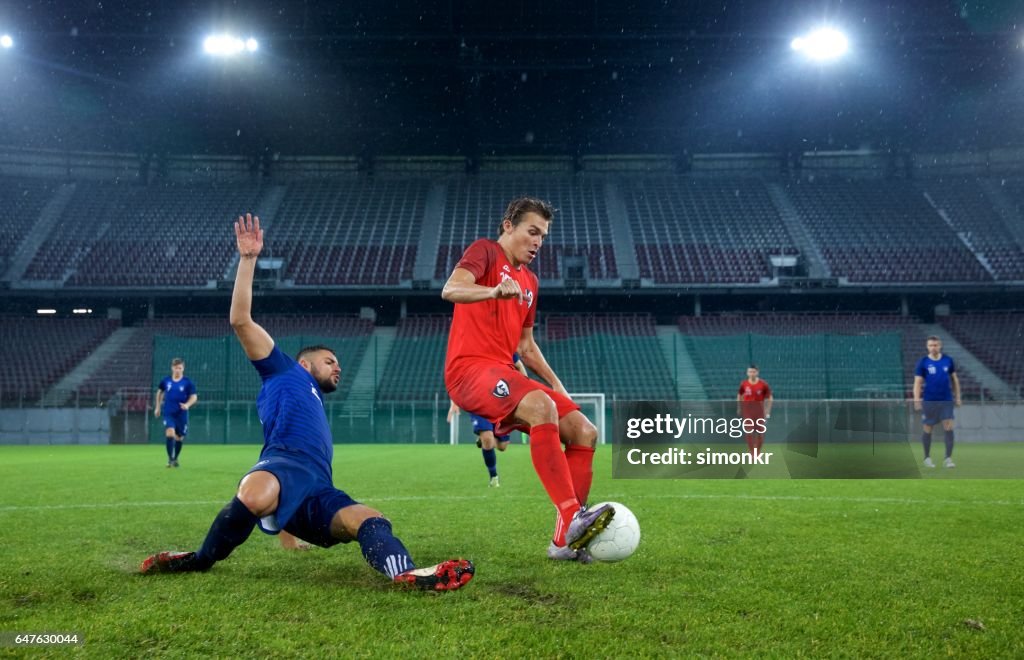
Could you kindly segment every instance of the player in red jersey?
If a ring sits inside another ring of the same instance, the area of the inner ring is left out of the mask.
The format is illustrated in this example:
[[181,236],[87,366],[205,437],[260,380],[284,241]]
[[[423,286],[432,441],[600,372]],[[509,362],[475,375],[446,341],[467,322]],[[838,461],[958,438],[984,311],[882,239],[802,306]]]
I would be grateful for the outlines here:
[[[470,410],[495,424],[495,435],[502,435],[514,429],[530,432],[530,448],[533,465],[558,514],[554,536],[547,555],[553,559],[588,561],[585,545],[605,527],[615,512],[609,507],[585,510],[593,476],[592,465],[597,430],[572,400],[536,344],[533,333],[538,293],[538,278],[529,268],[547,236],[554,210],[544,201],[526,197],[511,201],[503,217],[497,240],[479,239],[466,250],[445,285],[441,296],[455,306],[446,355],[445,380],[451,400],[463,410]],[[522,375],[512,364],[512,354],[517,352],[524,363],[549,386]]]
[[[770,416],[773,400],[772,391],[767,383],[759,378],[759,370],[756,364],[751,364],[747,370],[747,379],[740,383],[737,398],[737,414],[741,416],[746,420],[767,420]],[[750,452],[755,455],[761,452],[764,440],[764,433],[747,433],[746,439]]]

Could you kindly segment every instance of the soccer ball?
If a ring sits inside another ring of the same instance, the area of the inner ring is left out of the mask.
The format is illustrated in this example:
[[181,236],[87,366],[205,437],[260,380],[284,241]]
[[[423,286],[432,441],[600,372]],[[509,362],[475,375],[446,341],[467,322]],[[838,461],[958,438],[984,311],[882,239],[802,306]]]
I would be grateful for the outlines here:
[[614,502],[602,502],[590,508],[596,508],[608,503],[616,512],[606,528],[591,540],[586,549],[594,559],[605,562],[615,562],[623,560],[631,556],[638,546],[640,539],[640,529],[637,519],[630,509],[620,503]]

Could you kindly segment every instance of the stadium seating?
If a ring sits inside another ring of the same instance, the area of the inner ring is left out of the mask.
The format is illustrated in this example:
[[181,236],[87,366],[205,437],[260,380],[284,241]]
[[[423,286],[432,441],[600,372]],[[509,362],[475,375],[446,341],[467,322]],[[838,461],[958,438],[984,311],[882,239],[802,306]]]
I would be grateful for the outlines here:
[[1008,384],[1017,390],[1018,397],[1024,394],[1024,313],[1018,312],[1012,313],[980,313],[942,317],[940,322],[958,341]]
[[25,279],[66,281],[68,286],[132,287],[137,286],[159,287],[198,286],[222,277],[235,252],[230,222],[241,213],[253,209],[258,199],[258,189],[250,186],[172,185],[135,186],[100,183],[78,186],[59,223],[33,258],[25,274]]
[[[913,318],[892,314],[763,314],[758,313],[680,317],[679,324],[710,398],[733,398],[749,361],[757,362],[762,369],[762,376],[786,398],[901,398],[910,396],[915,364],[924,354],[926,336]],[[980,384],[965,370],[961,369],[960,377],[964,397],[976,399],[982,395]]]
[[0,177],[0,268],[2,268],[15,253],[17,248],[38,218],[41,211],[54,192],[55,184],[47,180],[9,177]]
[[353,178],[298,182],[290,185],[273,222],[265,254],[286,258],[284,278],[293,280],[298,285],[394,285],[411,280],[429,186],[429,180],[417,178]]
[[540,176],[518,175],[482,176],[451,178],[441,229],[440,246],[434,276],[438,279],[447,279],[465,248],[478,238],[496,238],[502,216],[508,202],[515,198],[527,195],[550,201],[557,211],[548,239],[531,267],[541,280],[562,279],[566,274],[566,260],[577,257],[585,268],[584,276],[591,279],[614,279],[619,277],[614,255],[612,234],[601,181],[564,175]]
[[991,281],[991,277],[925,199],[909,182],[884,180],[854,181],[828,179],[817,181],[802,180],[789,184],[787,191],[812,237],[820,247],[833,275],[846,278],[852,282],[916,282]]
[[444,367],[448,335],[451,320],[450,316],[431,315],[427,316],[411,316],[400,320],[390,354],[384,367],[377,390],[377,398],[383,401],[431,401],[437,396],[447,397],[444,379]]
[[985,258],[996,280],[1024,280],[1024,250],[1018,245],[987,197],[977,179],[954,178],[927,182],[920,186],[946,214],[956,231],[962,233],[973,249]]
[[689,283],[756,283],[773,275],[769,255],[799,254],[772,203],[764,184],[757,180],[721,178],[705,179],[674,177],[647,177],[626,180],[622,187],[628,218],[633,234],[641,278],[651,278],[656,284]]
[[4,366],[0,370],[0,400],[7,402],[33,402],[70,371],[119,327],[119,321],[91,318],[29,318],[0,316],[0,362]]

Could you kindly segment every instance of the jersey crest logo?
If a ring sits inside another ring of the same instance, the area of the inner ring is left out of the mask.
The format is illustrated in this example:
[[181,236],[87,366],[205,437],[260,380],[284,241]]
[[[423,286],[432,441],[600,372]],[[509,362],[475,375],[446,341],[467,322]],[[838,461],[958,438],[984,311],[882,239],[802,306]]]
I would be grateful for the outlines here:
[[499,379],[492,391],[492,395],[498,398],[507,398],[510,394],[510,390],[508,384],[503,379]]

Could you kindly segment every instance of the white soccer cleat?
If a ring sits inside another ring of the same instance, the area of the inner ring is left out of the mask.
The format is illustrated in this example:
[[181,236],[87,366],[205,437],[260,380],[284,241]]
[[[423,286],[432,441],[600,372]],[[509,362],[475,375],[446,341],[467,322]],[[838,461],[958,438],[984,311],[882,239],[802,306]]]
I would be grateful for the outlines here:
[[950,457],[948,457],[944,460],[943,464],[945,468],[956,468],[955,464]]
[[928,458],[925,458],[923,463],[924,467],[931,468],[935,468],[936,466],[935,464],[930,457],[926,457]]
[[492,488],[496,488],[500,487],[500,483],[498,475],[490,478],[488,486]]

